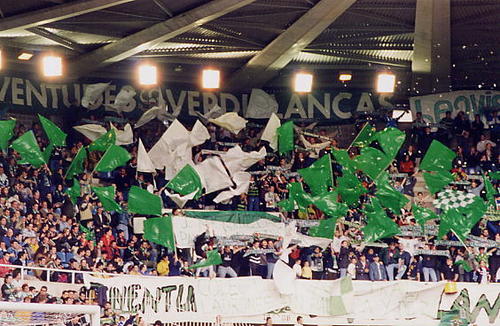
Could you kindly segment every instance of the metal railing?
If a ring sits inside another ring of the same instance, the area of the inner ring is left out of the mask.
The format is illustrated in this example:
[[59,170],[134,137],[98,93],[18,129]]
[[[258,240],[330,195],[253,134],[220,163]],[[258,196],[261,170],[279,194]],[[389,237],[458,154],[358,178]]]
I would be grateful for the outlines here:
[[[31,266],[16,265],[10,264],[0,264],[0,267],[4,267],[8,268],[12,270],[16,270],[16,269],[21,271],[21,280],[27,279],[27,276],[32,276],[39,280],[43,281],[59,283],[82,284],[80,283],[76,283],[76,276],[79,274],[83,276],[83,274],[88,274],[94,276],[105,278],[120,276],[136,276],[138,275],[121,274],[117,274],[101,272],[91,271],[84,271],[68,269],[60,269],[43,267]],[[62,273],[70,275],[69,282],[52,281],[51,276],[55,273]],[[42,279],[29,274],[28,271],[40,271],[45,272],[44,278]]]

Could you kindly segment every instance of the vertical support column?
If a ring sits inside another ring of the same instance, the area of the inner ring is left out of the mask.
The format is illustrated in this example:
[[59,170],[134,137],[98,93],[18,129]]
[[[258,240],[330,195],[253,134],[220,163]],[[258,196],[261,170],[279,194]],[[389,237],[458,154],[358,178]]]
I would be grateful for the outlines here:
[[450,31],[451,27],[450,18],[450,0],[417,0],[414,39],[414,49],[412,65],[413,78],[412,89],[420,93],[443,92],[448,91],[450,86],[451,46]]

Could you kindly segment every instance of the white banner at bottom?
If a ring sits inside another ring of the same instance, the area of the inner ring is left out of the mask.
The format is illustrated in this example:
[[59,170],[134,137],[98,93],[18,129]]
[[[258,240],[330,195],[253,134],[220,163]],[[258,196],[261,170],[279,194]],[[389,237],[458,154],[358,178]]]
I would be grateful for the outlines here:
[[361,281],[353,281],[351,290],[345,291],[344,287],[347,283],[337,280],[332,281],[296,280],[290,283],[291,290],[289,295],[281,295],[273,280],[265,280],[255,277],[245,277],[230,279],[220,279],[173,277],[137,277],[127,275],[108,278],[102,278],[85,275],[85,284],[101,287],[100,293],[105,294],[115,310],[124,313],[140,313],[149,323],[156,320],[214,322],[221,320],[228,322],[253,322],[257,320],[264,321],[265,316],[274,316],[278,319],[290,319],[292,324],[296,315],[306,316],[315,315],[315,324],[329,323],[333,321],[350,320],[352,324],[368,320],[382,322],[399,320],[398,325],[409,319],[427,321],[429,326],[438,316],[438,311],[461,310],[463,315],[472,323],[485,326],[497,324],[500,305],[500,284],[479,285],[472,283],[458,283],[456,294],[443,294],[444,282],[436,283],[424,283],[412,281],[379,282]]

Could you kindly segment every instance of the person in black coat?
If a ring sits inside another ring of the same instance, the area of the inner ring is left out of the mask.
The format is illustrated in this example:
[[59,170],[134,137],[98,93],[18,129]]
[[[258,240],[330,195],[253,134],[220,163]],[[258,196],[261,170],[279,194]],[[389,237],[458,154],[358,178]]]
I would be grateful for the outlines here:
[[356,279],[359,280],[368,280],[370,279],[369,274],[369,263],[364,255],[361,255],[357,263],[356,264]]

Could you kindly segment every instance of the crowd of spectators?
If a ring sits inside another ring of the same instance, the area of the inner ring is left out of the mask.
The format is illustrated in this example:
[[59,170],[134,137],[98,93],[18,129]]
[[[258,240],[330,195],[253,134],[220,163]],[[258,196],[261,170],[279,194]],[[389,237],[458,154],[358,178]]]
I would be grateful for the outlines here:
[[[126,166],[105,174],[84,173],[78,178],[83,194],[75,206],[64,192],[70,184],[64,177],[66,169],[80,148],[90,141],[69,130],[68,147],[56,149],[48,164],[39,169],[18,164],[19,156],[11,150],[0,153],[0,276],[6,278],[1,292],[4,300],[31,302],[51,302],[51,297],[34,290],[20,281],[20,271],[16,266],[52,268],[58,271],[24,269],[23,279],[33,278],[58,282],[83,283],[82,273],[65,273],[68,269],[86,272],[125,273],[134,275],[203,276],[231,277],[253,275],[271,278],[274,265],[278,259],[288,260],[298,277],[306,279],[333,279],[349,274],[355,279],[378,281],[405,279],[421,281],[449,280],[471,282],[493,282],[499,280],[500,251],[494,248],[439,245],[433,235],[409,236],[403,235],[384,240],[383,245],[367,246],[362,243],[362,233],[358,225],[365,221],[361,209],[373,193],[374,185],[367,177],[362,184],[369,190],[357,206],[352,206],[339,225],[331,245],[326,248],[293,246],[283,249],[281,239],[262,238],[257,235],[245,246],[218,246],[217,239],[202,235],[194,239],[196,250],[178,250],[174,252],[143,239],[141,235],[133,232],[132,215],[127,212],[107,212],[91,191],[90,185],[97,183],[116,186],[116,199],[125,209],[128,190],[133,184],[162,196],[165,208],[172,208],[175,214],[183,214],[161,190],[167,183],[161,170],[154,176],[136,172],[137,143],[126,147],[134,158]],[[432,197],[423,189],[417,191],[419,181],[418,164],[433,139],[438,139],[458,153],[452,171],[456,179],[451,187],[483,196],[483,185],[477,175],[497,170],[499,157],[496,149],[500,121],[495,112],[484,121],[478,116],[471,123],[462,111],[454,119],[449,112],[436,126],[430,125],[418,114],[411,128],[407,128],[407,141],[390,169],[394,187],[408,197],[411,203],[432,208]],[[288,196],[287,183],[301,180],[296,172],[339,146],[326,127],[310,130],[319,136],[296,136],[297,149],[288,155],[280,156],[272,152],[249,169],[252,178],[248,193],[216,205],[211,194],[189,202],[186,208],[278,212],[277,203]],[[256,150],[268,144],[260,140],[261,127],[246,127],[237,137],[223,129],[209,125],[211,140],[193,149],[194,162],[200,162],[208,155],[203,150],[224,151],[238,143],[244,151]],[[483,220],[472,229],[472,235],[500,243],[499,222],[493,219]],[[219,248],[224,262],[219,266],[193,271],[187,267],[201,259],[208,249]],[[165,126],[151,122],[148,126],[138,129],[135,134],[150,148],[165,130]],[[311,205],[306,212],[283,213],[284,219],[320,220],[326,217]],[[415,226],[409,205],[398,215],[388,214],[400,226]],[[82,303],[92,300],[81,294],[67,293],[61,300],[67,303]],[[35,123],[31,127],[42,147],[48,143],[39,124]],[[100,155],[93,151],[85,163],[86,171],[92,171]],[[18,124],[15,135],[20,136],[28,128]],[[437,249],[449,252],[446,256],[430,254]],[[341,166],[334,164],[335,177],[341,174]],[[454,263],[465,260],[472,269]],[[357,148],[351,148],[350,155],[356,155]],[[447,240],[459,240],[449,233]]]

